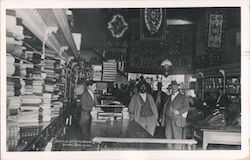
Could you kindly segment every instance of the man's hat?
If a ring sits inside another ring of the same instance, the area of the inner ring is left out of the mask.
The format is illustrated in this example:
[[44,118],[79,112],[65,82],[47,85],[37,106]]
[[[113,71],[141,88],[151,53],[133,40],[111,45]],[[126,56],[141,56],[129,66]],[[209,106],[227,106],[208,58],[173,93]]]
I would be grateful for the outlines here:
[[170,86],[177,85],[178,87],[179,83],[178,85],[177,81],[171,81],[171,82]]

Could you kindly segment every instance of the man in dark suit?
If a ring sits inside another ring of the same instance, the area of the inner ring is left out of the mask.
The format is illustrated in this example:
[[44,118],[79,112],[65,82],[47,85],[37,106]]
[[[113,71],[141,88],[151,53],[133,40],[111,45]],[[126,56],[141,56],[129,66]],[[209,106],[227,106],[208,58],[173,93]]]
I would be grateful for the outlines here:
[[230,99],[228,98],[226,94],[223,93],[223,88],[219,88],[219,95],[216,102],[216,106],[218,109],[218,107],[222,109],[224,109],[228,108],[231,104],[232,103]]
[[86,89],[81,96],[81,109],[82,107],[80,122],[79,120],[79,124],[81,127],[83,135],[83,139],[85,140],[89,140],[90,136],[90,132],[91,122],[92,117],[91,117],[90,113],[93,107],[97,104],[97,100],[95,95],[94,94],[96,89],[96,85],[94,81],[89,81],[85,83],[86,85]]
[[[157,89],[158,87],[157,91],[154,91],[153,93],[153,97],[155,101],[157,108],[158,112],[158,116],[159,115],[163,114],[162,113],[165,102],[167,96],[165,92],[162,91],[162,83],[160,82],[157,83]],[[159,117],[158,121],[159,123],[160,116]]]
[[[179,92],[178,85],[176,81],[172,81],[171,84],[172,93],[171,98],[169,98],[165,105],[166,105],[165,118],[165,135],[167,139],[185,139],[186,137],[186,119],[189,108],[189,103],[188,105],[187,97]],[[184,146],[179,144],[168,144],[169,149],[175,149],[177,150],[184,149]]]

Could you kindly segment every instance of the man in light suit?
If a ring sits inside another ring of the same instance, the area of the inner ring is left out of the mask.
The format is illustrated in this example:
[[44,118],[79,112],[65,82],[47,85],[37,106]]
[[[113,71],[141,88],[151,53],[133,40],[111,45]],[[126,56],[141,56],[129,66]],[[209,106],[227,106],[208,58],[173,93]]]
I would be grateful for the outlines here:
[[[188,105],[187,97],[179,92],[178,87],[178,85],[176,81],[172,81],[171,83],[172,93],[171,98],[169,98],[165,105],[166,105],[165,114],[165,135],[167,139],[185,139],[186,137],[186,119],[189,108],[189,103]],[[168,144],[169,149],[173,149],[177,150],[184,149],[184,146],[179,144]]]
[[83,139],[85,140],[89,140],[90,136],[91,118],[92,120],[92,118],[90,113],[92,109],[96,104],[97,106],[97,100],[95,95],[94,94],[96,89],[96,85],[94,81],[90,81],[86,82],[86,89],[81,96],[81,109],[82,107],[80,122],[79,120],[79,124],[82,130],[83,135]]

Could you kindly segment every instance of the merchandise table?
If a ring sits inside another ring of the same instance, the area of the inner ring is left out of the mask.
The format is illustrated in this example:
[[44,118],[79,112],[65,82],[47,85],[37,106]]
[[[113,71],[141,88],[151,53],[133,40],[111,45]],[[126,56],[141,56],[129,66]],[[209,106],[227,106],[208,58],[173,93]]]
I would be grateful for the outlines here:
[[202,149],[205,150],[207,149],[208,144],[217,144],[234,145],[241,145],[241,133],[240,129],[232,128],[229,127],[225,128],[221,129],[223,128],[202,127],[204,128],[193,128],[194,130],[194,138],[202,139]]

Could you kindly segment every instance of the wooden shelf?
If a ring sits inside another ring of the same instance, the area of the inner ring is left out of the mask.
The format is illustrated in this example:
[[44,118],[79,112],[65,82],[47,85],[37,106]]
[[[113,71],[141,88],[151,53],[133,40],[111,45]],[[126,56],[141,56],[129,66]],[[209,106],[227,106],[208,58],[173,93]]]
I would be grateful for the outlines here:
[[66,10],[62,9],[15,9],[17,16],[17,17],[22,18],[23,22],[24,25],[37,37],[43,42],[45,40],[46,34],[45,34],[49,27],[57,27],[58,29],[56,33],[52,33],[52,34],[48,39],[45,44],[50,48],[54,50],[59,56],[61,47],[66,46],[70,47],[69,48],[68,52],[67,50],[67,55],[70,56],[77,57],[78,53],[73,37],[71,33],[69,25],[67,19]]

